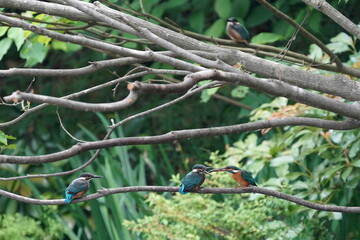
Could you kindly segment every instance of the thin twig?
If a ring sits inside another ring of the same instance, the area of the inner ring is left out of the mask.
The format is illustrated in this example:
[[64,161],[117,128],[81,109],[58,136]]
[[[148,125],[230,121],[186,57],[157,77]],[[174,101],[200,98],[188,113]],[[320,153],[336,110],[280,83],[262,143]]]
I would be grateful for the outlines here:
[[63,124],[58,110],[60,109],[57,108],[56,112],[61,128],[63,129],[66,134],[74,140],[78,142],[84,143],[88,141],[81,140],[75,137],[67,131]]

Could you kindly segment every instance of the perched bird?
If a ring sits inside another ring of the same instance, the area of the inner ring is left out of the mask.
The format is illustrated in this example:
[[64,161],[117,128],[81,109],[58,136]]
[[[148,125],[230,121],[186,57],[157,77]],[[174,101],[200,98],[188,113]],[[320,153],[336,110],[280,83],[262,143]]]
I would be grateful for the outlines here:
[[205,179],[205,174],[209,174],[208,170],[212,168],[201,164],[197,164],[193,166],[192,171],[187,174],[182,180],[182,185],[181,183],[179,191],[181,194],[185,194],[189,191],[194,190],[198,190],[203,183]]
[[228,20],[227,18],[227,23],[226,30],[229,37],[234,41],[238,42],[242,42],[248,44],[250,40],[250,36],[248,31],[244,26],[240,24],[236,18],[232,17],[231,16]]
[[90,184],[90,180],[94,178],[102,178],[102,176],[92,175],[94,174],[88,173],[82,173],[78,178],[74,179],[66,189],[65,192],[65,203],[69,203],[74,199],[83,197],[84,194],[89,190]]
[[215,169],[214,169],[209,172],[216,172],[225,171],[231,173],[234,180],[238,182],[240,185],[235,188],[238,188],[242,187],[244,188],[250,186],[257,186],[255,182],[255,180],[250,173],[244,170],[242,170],[234,166],[227,166],[227,167]]

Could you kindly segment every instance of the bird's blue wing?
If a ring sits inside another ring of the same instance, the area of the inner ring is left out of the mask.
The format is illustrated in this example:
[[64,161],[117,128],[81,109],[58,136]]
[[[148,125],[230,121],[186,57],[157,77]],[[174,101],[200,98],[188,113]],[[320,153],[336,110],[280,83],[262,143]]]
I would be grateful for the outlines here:
[[190,191],[199,186],[204,182],[205,178],[206,177],[202,174],[190,172],[183,178],[182,183],[182,187],[183,191]]
[[252,176],[251,173],[248,172],[244,170],[241,171],[241,176],[252,185],[255,186],[257,186],[255,180]]
[[238,33],[239,33],[243,40],[244,39],[248,41],[250,41],[250,36],[248,31],[245,27],[240,24],[234,24],[234,26],[233,26]]
[[82,191],[87,190],[89,188],[89,184],[88,181],[79,179],[76,179],[72,181],[65,191],[70,194],[75,194]]

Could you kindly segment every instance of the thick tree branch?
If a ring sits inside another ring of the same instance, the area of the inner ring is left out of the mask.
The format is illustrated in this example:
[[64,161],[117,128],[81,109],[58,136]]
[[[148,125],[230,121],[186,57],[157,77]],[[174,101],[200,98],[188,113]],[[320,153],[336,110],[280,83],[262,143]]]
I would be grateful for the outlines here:
[[[132,22],[138,25],[146,28],[158,36],[165,39],[182,48],[187,49],[195,49],[205,51],[209,51],[218,53],[219,58],[230,64],[234,64],[240,62],[247,70],[284,81],[291,83],[295,82],[298,86],[306,84],[311,86],[300,86],[306,88],[311,88],[319,91],[326,92],[323,88],[331,89],[327,93],[343,97],[343,98],[351,100],[359,100],[359,93],[360,88],[359,84],[346,78],[347,77],[337,75],[332,77],[322,76],[276,63],[247,54],[224,49],[213,45],[205,44],[183,35],[158,26],[148,22],[114,10],[103,7],[96,10],[116,19],[119,16],[124,16]],[[342,88],[336,86],[341,82]],[[79,41],[76,43],[84,45],[85,44]],[[259,64],[265,66],[259,69]],[[88,5],[97,8],[96,5]],[[114,52],[120,52],[117,48]],[[357,75],[354,76],[360,76],[360,70]],[[17,2],[21,0],[13,0]],[[341,90],[345,90],[343,94]],[[70,41],[68,39],[63,41]],[[352,70],[356,72],[353,68]]]
[[113,111],[125,108],[129,106],[135,102],[141,92],[147,92],[166,93],[183,92],[189,89],[201,80],[210,79],[220,79],[224,81],[238,85],[247,86],[263,92],[277,96],[282,96],[295,101],[326,110],[345,116],[360,120],[360,113],[358,104],[351,104],[322,96],[288,84],[284,82],[272,79],[261,79],[245,73],[239,72],[242,74],[230,73],[214,70],[204,70],[185,76],[184,81],[179,83],[165,84],[152,84],[137,82],[128,84],[129,94],[124,100],[113,103],[86,103],[35,94],[26,93],[18,91],[9,96],[2,98],[6,101],[12,101],[17,102],[25,100],[33,102],[40,102],[69,108],[77,110],[88,111]]
[[265,120],[256,122],[220,127],[203,128],[197,129],[172,131],[162,135],[138,137],[128,137],[82,143],[77,144],[65,150],[55,153],[36,156],[18,156],[0,155],[0,163],[25,164],[38,164],[57,161],[72,157],[86,151],[117,146],[136,145],[158,144],[163,143],[170,143],[175,141],[184,140],[201,137],[219,136],[231,134],[235,134],[267,128],[290,126],[296,126],[300,125],[305,126],[310,126],[328,129],[347,130],[360,127],[360,121],[353,120],[341,121],[324,120],[320,119],[300,117],[290,117],[288,118]]
[[334,8],[328,3],[324,0],[301,0],[305,3],[313,7],[319,11],[323,13],[329,17],[335,22],[350,33],[355,36],[360,40],[360,27],[355,24]]
[[[249,187],[247,188],[202,188],[199,190],[193,192],[193,193],[204,194],[233,194],[256,193],[271,196],[289,201],[294,203],[300,205],[317,210],[334,212],[355,213],[360,213],[360,207],[351,207],[331,205],[327,205],[308,201],[288,194],[272,190],[266,188],[254,187]],[[71,202],[75,203],[82,202],[97,199],[108,195],[121,193],[134,192],[170,192],[174,193],[179,191],[179,187],[163,186],[131,186],[129,187],[111,188],[107,189],[105,188],[101,189],[96,193],[88,195],[80,199],[76,199]],[[50,200],[45,200],[37,199],[26,197],[5,191],[6,190],[0,190],[0,195],[5,197],[26,203],[40,205],[65,205],[64,199]]]

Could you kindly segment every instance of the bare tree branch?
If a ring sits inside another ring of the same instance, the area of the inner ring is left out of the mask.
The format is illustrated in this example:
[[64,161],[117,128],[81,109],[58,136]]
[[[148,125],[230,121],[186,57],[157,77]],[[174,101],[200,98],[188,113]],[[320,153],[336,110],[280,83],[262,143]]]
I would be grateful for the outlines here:
[[[360,207],[349,207],[343,206],[329,205],[311,202],[288,194],[272,190],[266,188],[254,187],[248,187],[246,188],[201,188],[200,190],[194,191],[191,193],[206,194],[233,194],[256,193],[271,196],[289,201],[294,203],[300,205],[317,210],[333,212],[356,213],[360,213]],[[109,188],[102,188],[96,193],[88,195],[82,198],[73,200],[73,203],[83,202],[100,198],[108,195],[121,193],[134,192],[170,192],[174,193],[179,191],[179,187],[165,186],[129,186],[131,187]],[[27,203],[31,204],[42,205],[62,205],[67,204],[63,199],[51,200],[47,200],[37,199],[26,197],[12,193],[0,189],[0,195],[8,198]]]
[[[129,75],[116,79],[107,82],[90,88],[82,90],[82,91],[75,93],[62,97],[62,99],[69,99],[79,97],[107,87],[112,86],[121,82],[127,81],[132,79],[135,78],[141,77],[145,75],[153,73],[156,74],[156,73],[163,74],[170,74],[174,73],[181,74],[187,74],[190,72],[175,70],[168,70],[154,69],[147,68],[145,71]],[[49,104],[46,103],[39,105],[26,111],[21,115],[15,119],[12,120],[4,123],[0,123],[0,128],[4,128],[12,125],[17,123],[27,116],[45,107],[51,105]]]
[[[136,24],[145,27],[151,32],[162,38],[176,45],[185,49],[196,49],[204,51],[218,52],[218,57],[227,63],[233,64],[240,62],[244,68],[249,71],[284,81],[305,88],[309,88],[320,91],[339,96],[349,100],[358,100],[360,97],[357,93],[360,89],[359,83],[350,80],[343,76],[337,75],[329,77],[327,76],[321,76],[301,70],[286,66],[243,53],[238,51],[228,50],[204,43],[200,43],[193,39],[160,27],[151,23],[145,21],[98,5],[92,5],[96,10],[114,18],[124,16]],[[104,43],[98,44],[90,40],[82,38],[71,38],[58,36],[59,40],[68,41],[75,43],[121,54],[125,54],[123,49],[119,49],[114,46],[104,46]],[[155,54],[150,59],[162,62],[166,62],[176,67],[192,71],[197,71],[198,67],[191,65],[184,66],[184,62],[173,61],[175,59],[165,59]],[[139,56],[139,52],[133,52],[128,56],[148,58],[152,54],[148,52]],[[22,24],[16,23],[18,27],[28,28],[31,26],[19,26]],[[53,33],[48,37],[56,38]],[[45,31],[36,31],[41,35]],[[260,64],[264,67],[259,68]],[[3,20],[1,15],[0,20]]]
[[346,130],[360,127],[360,122],[355,120],[339,121],[325,120],[312,118],[298,117],[291,117],[287,118],[266,120],[256,122],[220,127],[215,127],[185,130],[172,131],[162,135],[138,137],[131,137],[119,138],[89,142],[85,143],[79,143],[65,150],[56,153],[34,156],[18,156],[0,155],[0,163],[25,164],[38,164],[59,161],[79,154],[86,151],[91,150],[118,146],[135,145],[144,145],[151,144],[168,143],[181,140],[202,137],[219,136],[257,130],[267,128],[302,125],[303,126],[310,126],[329,129]]
[[357,39],[360,39],[360,27],[355,24],[334,8],[328,3],[324,0],[301,0],[305,3],[313,7],[319,11],[325,14],[338,24],[343,28],[353,35],[357,37]]
[[141,92],[149,92],[166,93],[183,92],[189,89],[201,80],[210,79],[220,79],[224,81],[254,88],[263,92],[277,96],[283,96],[295,101],[326,110],[345,116],[360,120],[360,113],[358,104],[350,104],[309,92],[305,90],[274,79],[261,79],[245,73],[239,72],[242,74],[231,73],[214,70],[206,70],[195,73],[186,76],[183,82],[170,84],[152,84],[137,82],[128,84],[129,94],[125,99],[114,103],[86,103],[35,94],[30,94],[17,91],[10,95],[3,98],[6,101],[10,101],[19,102],[25,100],[33,102],[40,102],[74,109],[84,111],[113,111],[125,108],[129,106],[135,102]]

